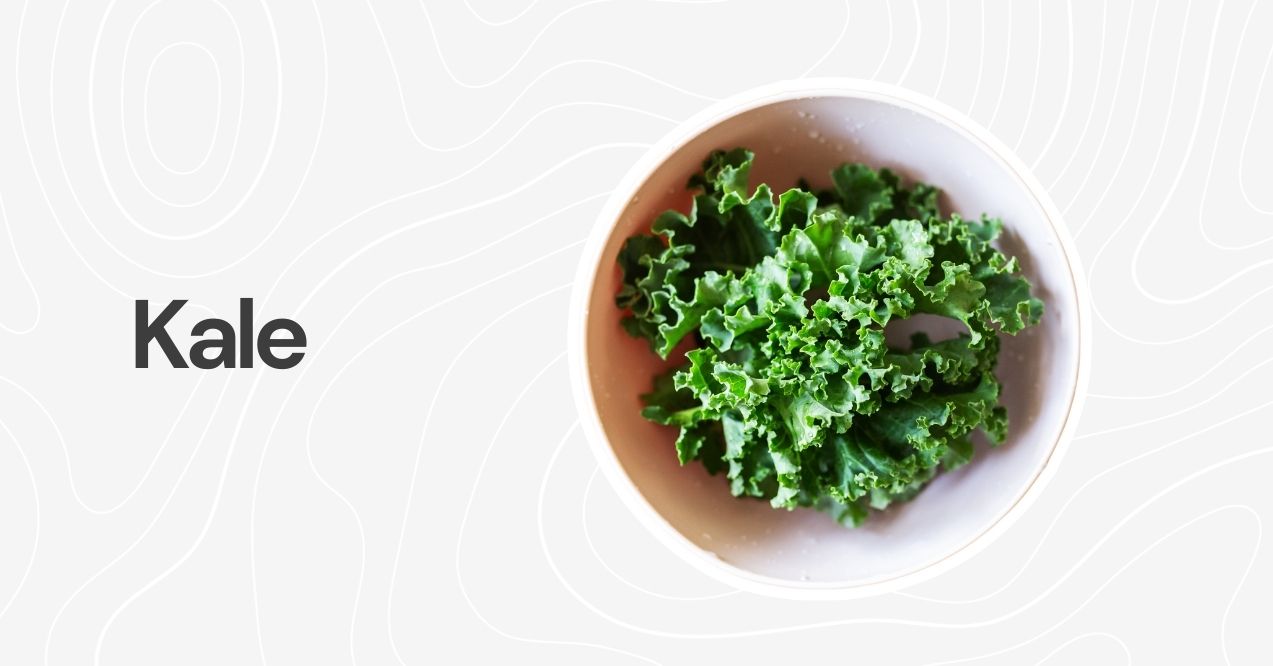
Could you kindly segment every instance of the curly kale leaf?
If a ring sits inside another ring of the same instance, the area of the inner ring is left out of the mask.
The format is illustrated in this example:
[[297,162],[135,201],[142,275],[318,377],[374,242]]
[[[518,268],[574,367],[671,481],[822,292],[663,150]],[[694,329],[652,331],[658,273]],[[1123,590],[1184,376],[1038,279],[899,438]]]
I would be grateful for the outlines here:
[[[1016,262],[992,246],[1003,228],[999,220],[941,216],[938,189],[924,184],[905,186],[895,172],[849,163],[831,172],[832,189],[813,193],[803,186],[775,196],[766,184],[747,190],[753,153],[737,149],[711,154],[689,184],[698,190],[688,216],[669,210],[653,221],[653,234],[630,237],[618,257],[625,281],[615,302],[628,313],[622,325],[665,359],[687,337],[695,342],[683,365],[656,379],[654,390],[644,396],[646,418],[680,429],[675,450],[682,465],[697,460],[713,473],[724,473],[734,495],[768,499],[775,508],[819,507],[846,524],[860,524],[870,512],[913,497],[938,471],[966,464],[973,455],[972,434],[979,430],[996,445],[1006,437],[1007,414],[998,403],[1000,385],[995,376],[999,333],[1013,334],[1037,322],[1043,310]],[[961,321],[964,329],[957,337],[934,342],[922,333],[914,335],[908,348],[893,348],[886,342],[885,327],[920,313]]]

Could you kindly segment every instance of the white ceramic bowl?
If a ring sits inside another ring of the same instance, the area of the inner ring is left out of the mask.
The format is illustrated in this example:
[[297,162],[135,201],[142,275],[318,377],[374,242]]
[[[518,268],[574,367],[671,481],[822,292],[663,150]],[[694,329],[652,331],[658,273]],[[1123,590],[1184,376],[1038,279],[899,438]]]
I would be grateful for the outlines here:
[[[947,106],[900,88],[867,81],[822,79],[771,85],[716,104],[682,125],[635,164],[606,205],[584,253],[573,294],[569,347],[574,389],[583,428],[609,481],[639,518],[672,549],[706,573],[743,589],[790,597],[857,597],[895,589],[944,571],[987,544],[1020,514],[1054,469],[1076,420],[1084,392],[1090,335],[1084,284],[1057,209],[1021,162],[987,132]],[[698,464],[679,467],[673,448],[674,430],[642,419],[639,398],[663,363],[649,351],[646,342],[628,337],[619,326],[621,315],[612,301],[621,281],[615,258],[624,238],[647,229],[658,212],[670,208],[687,211],[691,196],[684,184],[711,149],[745,146],[756,152],[751,184],[767,182],[779,193],[803,176],[820,186],[829,184],[828,170],[845,161],[861,161],[943,189],[943,208],[973,217],[984,212],[1005,220],[1001,248],[1018,258],[1047,308],[1041,324],[1015,337],[1004,336],[998,372],[1010,418],[1010,437],[1001,448],[980,450],[972,463],[954,473],[942,474],[915,499],[873,516],[863,528],[847,529],[813,510],[775,511],[764,502],[731,497],[723,477],[710,477]]]

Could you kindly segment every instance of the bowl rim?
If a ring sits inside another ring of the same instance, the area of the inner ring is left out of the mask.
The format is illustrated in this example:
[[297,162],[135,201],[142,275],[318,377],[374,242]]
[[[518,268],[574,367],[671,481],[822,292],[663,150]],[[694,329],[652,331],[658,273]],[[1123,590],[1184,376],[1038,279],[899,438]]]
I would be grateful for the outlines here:
[[[717,101],[678,125],[635,162],[606,201],[582,251],[573,285],[568,317],[567,350],[574,399],[579,412],[579,424],[605,477],[630,511],[666,547],[701,572],[732,587],[767,596],[797,599],[853,599],[895,591],[937,576],[966,561],[998,538],[1024,514],[1053,476],[1073,437],[1087,391],[1090,362],[1091,335],[1088,287],[1074,245],[1060,213],[1042,185],[1010,148],[965,114],[933,98],[896,85],[855,78],[818,77],[769,83]],[[604,431],[592,391],[587,362],[587,325],[590,301],[605,246],[622,211],[651,174],[685,144],[726,119],[769,104],[814,97],[860,98],[909,109],[944,124],[975,142],[1012,171],[1040,206],[1062,253],[1075,298],[1078,335],[1077,361],[1068,410],[1048,453],[1029,484],[986,528],[943,556],[911,569],[862,582],[799,582],[759,574],[733,565],[696,545],[669,523],[649,502],[623,468]]]

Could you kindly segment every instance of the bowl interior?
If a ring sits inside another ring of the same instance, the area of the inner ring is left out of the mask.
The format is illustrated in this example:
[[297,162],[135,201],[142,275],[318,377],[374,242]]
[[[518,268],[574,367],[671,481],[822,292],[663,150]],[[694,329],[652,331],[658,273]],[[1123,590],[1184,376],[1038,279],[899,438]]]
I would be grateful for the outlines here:
[[[712,554],[737,573],[783,585],[803,587],[844,587],[890,579],[943,560],[977,538],[1008,512],[1042,470],[1056,444],[1069,411],[1077,383],[1079,332],[1077,293],[1067,260],[1044,207],[1018,173],[978,139],[935,113],[896,100],[834,94],[766,101],[714,123],[680,146],[641,183],[616,221],[601,256],[589,294],[585,336],[587,372],[601,426],[624,472],[653,509],[689,543]],[[943,188],[943,209],[972,217],[985,213],[1005,220],[1001,248],[1018,257],[1046,307],[1042,323],[1015,337],[1005,336],[998,370],[1010,419],[1009,439],[995,450],[983,446],[971,465],[939,477],[913,501],[876,514],[860,529],[846,529],[815,510],[775,511],[764,502],[731,497],[723,477],[711,477],[697,464],[681,467],[674,456],[674,430],[642,419],[638,395],[649,388],[652,376],[665,366],[641,340],[630,338],[620,328],[621,315],[612,302],[621,280],[614,258],[626,237],[647,230],[656,214],[670,207],[687,212],[691,197],[684,184],[711,149],[745,146],[756,152],[751,185],[766,181],[779,193],[803,176],[819,187],[829,185],[828,170],[848,160],[896,170],[906,179],[921,180]]]

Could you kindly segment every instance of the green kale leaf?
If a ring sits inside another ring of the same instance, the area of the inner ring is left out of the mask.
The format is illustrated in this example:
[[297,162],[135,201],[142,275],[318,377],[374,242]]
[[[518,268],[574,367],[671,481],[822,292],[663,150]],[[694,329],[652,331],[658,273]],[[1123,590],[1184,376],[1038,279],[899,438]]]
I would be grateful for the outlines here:
[[[618,257],[624,280],[615,302],[626,313],[622,326],[665,359],[686,340],[693,342],[683,365],[655,379],[653,390],[643,397],[645,418],[679,429],[675,452],[683,465],[697,460],[712,474],[724,474],[734,495],[767,499],[775,508],[818,507],[847,525],[858,525],[874,511],[913,497],[940,471],[970,462],[976,430],[996,445],[1006,438],[1007,414],[998,401],[1001,388],[995,374],[1000,333],[1013,334],[1038,322],[1044,305],[1033,296],[1017,262],[992,246],[1003,224],[986,216],[974,221],[940,213],[938,188],[920,183],[907,185],[891,170],[846,163],[831,172],[832,188],[814,193],[804,183],[775,197],[767,184],[749,191],[748,176],[755,155],[742,148],[712,153],[688,183],[696,192],[688,215],[668,210],[653,220],[652,233],[629,237]],[[921,332],[904,349],[887,344],[885,328],[919,314],[947,317],[963,324],[959,336],[934,342]]]

